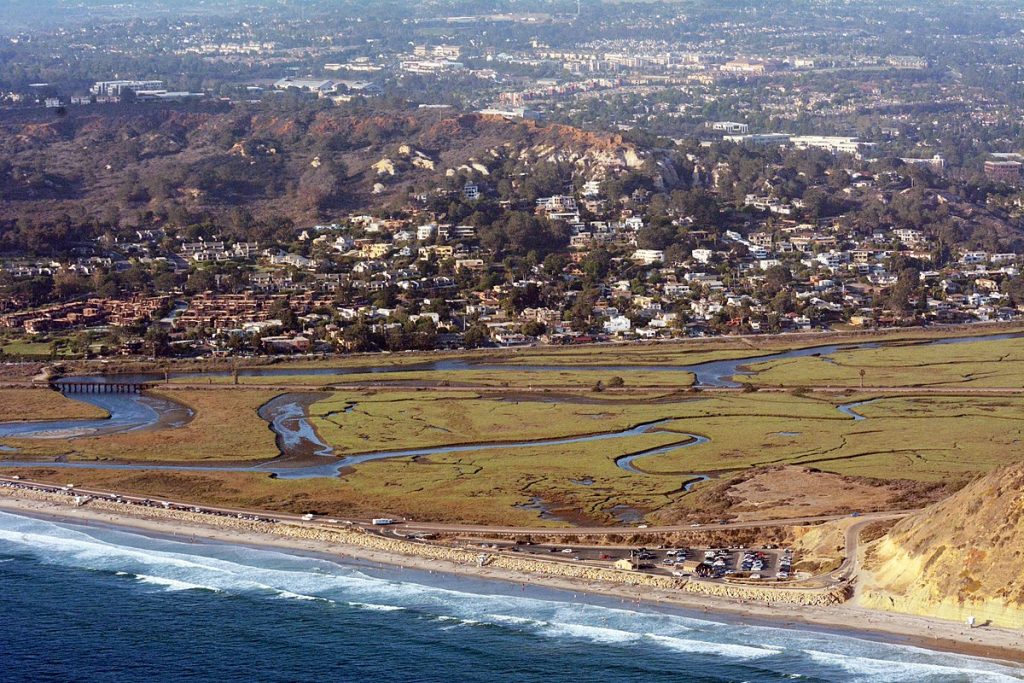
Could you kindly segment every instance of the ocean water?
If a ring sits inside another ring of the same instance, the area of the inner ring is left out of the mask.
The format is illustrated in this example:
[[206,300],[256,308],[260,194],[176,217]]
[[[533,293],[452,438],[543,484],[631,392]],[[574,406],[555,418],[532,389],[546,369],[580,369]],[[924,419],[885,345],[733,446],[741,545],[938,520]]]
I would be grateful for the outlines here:
[[459,681],[751,681],[1023,681],[1024,670],[995,662],[836,634],[714,621],[701,613],[670,611],[550,590],[229,545],[150,537],[111,528],[66,524],[0,513],[0,681],[284,681]]

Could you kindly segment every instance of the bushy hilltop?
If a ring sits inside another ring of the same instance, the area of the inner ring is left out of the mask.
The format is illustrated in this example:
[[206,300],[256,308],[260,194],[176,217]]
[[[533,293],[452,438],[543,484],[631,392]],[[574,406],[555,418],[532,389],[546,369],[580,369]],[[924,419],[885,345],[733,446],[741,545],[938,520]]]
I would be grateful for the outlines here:
[[[673,259],[701,244],[689,231],[704,235],[705,246],[718,246],[726,231],[773,231],[785,222],[830,226],[852,244],[863,243],[877,231],[902,228],[922,237],[909,245],[944,265],[959,247],[997,253],[1024,251],[1024,230],[1017,200],[1008,194],[985,195],[950,178],[888,158],[874,162],[836,156],[825,151],[701,144],[696,138],[672,142],[636,130],[623,134],[435,108],[421,108],[386,98],[337,106],[280,95],[255,104],[207,102],[167,106],[150,103],[6,111],[0,117],[0,252],[62,254],[96,237],[148,227],[189,228],[231,240],[289,244],[299,228],[364,212],[408,217],[421,210],[439,222],[480,226],[499,224],[510,213],[532,215],[535,199],[568,193],[595,200],[580,216],[607,221],[635,215],[644,221],[636,246],[657,251],[677,246]],[[467,184],[479,186],[481,201],[463,192]],[[588,181],[604,181],[587,193],[582,191]],[[504,259],[494,244],[482,245]],[[564,249],[569,237],[553,241]]]
[[[78,223],[90,219],[108,225],[140,222],[133,212],[161,219],[183,212],[217,215],[241,206],[257,218],[275,216],[299,223],[346,210],[362,210],[407,200],[410,192],[426,192],[444,186],[459,190],[466,182],[533,184],[537,188],[505,187],[509,197],[563,191],[566,173],[582,181],[602,177],[608,168],[639,169],[650,155],[616,135],[587,132],[575,128],[442,110],[379,107],[367,112],[355,108],[255,107],[181,109],[145,107],[70,109],[62,117],[52,113],[10,117],[0,122],[0,221],[51,221],[66,212]],[[654,164],[654,173],[678,180],[673,166]]]
[[1014,628],[1024,627],[1024,464],[1018,464],[991,473],[947,499],[905,519],[867,548],[865,570],[858,598],[863,605],[875,608],[959,620],[975,617],[977,623]]

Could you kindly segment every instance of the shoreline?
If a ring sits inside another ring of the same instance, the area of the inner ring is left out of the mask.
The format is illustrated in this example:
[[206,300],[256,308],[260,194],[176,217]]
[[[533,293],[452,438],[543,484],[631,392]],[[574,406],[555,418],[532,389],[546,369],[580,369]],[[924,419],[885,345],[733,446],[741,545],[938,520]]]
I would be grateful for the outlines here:
[[437,557],[390,552],[354,544],[288,535],[285,522],[277,534],[229,527],[197,519],[161,519],[158,509],[143,509],[154,514],[137,514],[140,510],[111,510],[28,496],[17,496],[5,491],[0,497],[0,512],[80,524],[96,524],[170,538],[189,536],[215,542],[309,554],[337,562],[347,558],[413,570],[544,587],[574,593],[584,593],[638,605],[686,610],[692,613],[772,627],[831,632],[883,642],[893,642],[893,636],[904,645],[983,658],[1018,667],[1024,663],[1024,634],[1004,629],[982,628],[971,629],[957,623],[909,615],[870,610],[850,605],[813,606],[756,602],[709,596],[656,587],[515,571],[504,568],[463,563]]

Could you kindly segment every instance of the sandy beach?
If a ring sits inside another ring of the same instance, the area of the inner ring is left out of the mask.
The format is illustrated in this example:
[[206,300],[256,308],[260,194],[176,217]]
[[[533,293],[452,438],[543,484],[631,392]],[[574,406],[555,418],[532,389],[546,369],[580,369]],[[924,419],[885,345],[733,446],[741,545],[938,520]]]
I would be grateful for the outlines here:
[[25,495],[13,490],[2,490],[0,497],[0,511],[85,524],[113,525],[147,534],[201,539],[233,544],[264,547],[342,559],[349,558],[430,572],[442,572],[522,584],[540,585],[576,593],[581,592],[603,595],[626,603],[671,606],[767,625],[840,631],[846,634],[1016,663],[1024,663],[1024,634],[1006,629],[984,628],[968,629],[966,625],[921,617],[863,609],[848,603],[829,606],[813,606],[756,602],[698,595],[649,586],[633,586],[605,581],[590,581],[544,574],[516,572],[501,568],[377,550],[353,544],[343,544],[293,536],[284,528],[281,533],[258,533],[230,527],[216,517],[208,520],[161,519],[161,510],[124,506],[124,511],[72,505],[70,501]]

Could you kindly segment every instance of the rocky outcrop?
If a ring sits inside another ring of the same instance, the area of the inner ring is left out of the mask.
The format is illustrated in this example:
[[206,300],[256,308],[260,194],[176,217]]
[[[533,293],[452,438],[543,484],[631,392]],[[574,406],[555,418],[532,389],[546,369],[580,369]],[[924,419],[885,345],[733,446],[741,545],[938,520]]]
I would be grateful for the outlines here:
[[370,167],[379,175],[384,175],[395,176],[396,170],[393,160],[387,158],[383,158]]
[[729,599],[806,606],[829,606],[843,603],[851,597],[852,589],[845,584],[825,589],[790,589],[700,581],[691,581],[682,586],[685,592]]

